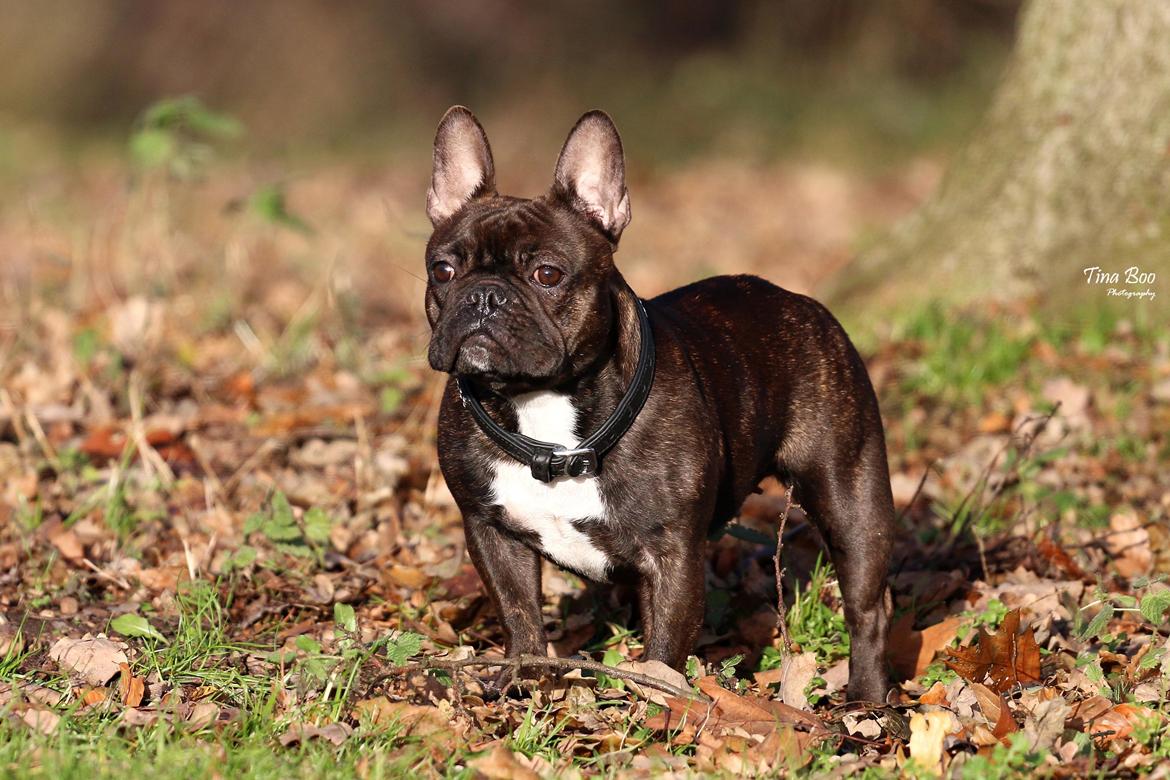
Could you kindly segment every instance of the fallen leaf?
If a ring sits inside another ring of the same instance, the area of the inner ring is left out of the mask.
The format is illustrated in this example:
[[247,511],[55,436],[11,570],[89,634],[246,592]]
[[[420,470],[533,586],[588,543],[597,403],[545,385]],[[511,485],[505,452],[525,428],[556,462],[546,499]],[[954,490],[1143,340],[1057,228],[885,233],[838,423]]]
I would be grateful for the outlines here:
[[822,679],[824,679],[826,686],[826,690],[830,693],[847,688],[849,680],[849,669],[848,658],[838,661],[821,674]]
[[175,590],[180,578],[187,576],[187,569],[178,567],[170,566],[168,567],[149,567],[138,570],[135,575],[142,585],[153,590]]
[[1124,577],[1131,578],[1151,573],[1154,558],[1150,543],[1150,535],[1139,516],[1130,510],[1114,513],[1110,520],[1110,532],[1106,538],[1106,545],[1117,571]]
[[358,701],[354,708],[354,718],[375,726],[384,727],[394,726],[404,736],[421,738],[425,741],[446,742],[453,741],[456,736],[451,722],[437,707],[416,705],[405,702],[395,702],[384,696]]
[[[895,504],[898,508],[908,506],[920,493],[920,485],[923,485],[922,475],[913,475],[905,473],[893,473],[891,477],[891,490]],[[780,513],[782,509],[769,516],[769,521]]]
[[[690,686],[686,676],[659,660],[651,660],[646,662],[634,661],[627,661],[619,664],[617,668],[645,675],[683,690],[689,690]],[[659,690],[648,687],[644,688],[634,681],[628,680],[624,682],[638,695],[662,706],[666,705],[666,694]]]
[[285,747],[305,743],[314,739],[326,740],[336,746],[342,745],[354,731],[351,727],[343,723],[333,723],[320,727],[310,724],[293,724],[279,739],[281,745]]
[[1088,415],[1088,409],[1091,403],[1091,392],[1088,387],[1067,377],[1057,377],[1047,380],[1044,384],[1041,391],[1044,399],[1059,406],[1058,417],[1064,421],[1071,430],[1081,430],[1091,426],[1091,421]]
[[107,425],[93,428],[77,447],[81,452],[94,459],[105,460],[119,458],[125,450],[127,442],[124,434],[116,427]]
[[919,697],[919,703],[936,706],[947,706],[948,701],[947,694],[947,687],[940,681],[936,681],[931,688]]
[[938,710],[925,713],[913,712],[910,717],[910,728],[911,734],[908,746],[909,754],[925,771],[940,774],[942,769],[943,745],[946,736],[954,730],[956,724],[953,714],[946,710]]
[[49,532],[48,539],[63,557],[72,562],[81,561],[85,556],[85,552],[82,544],[73,530],[62,527]]
[[1078,579],[1058,580],[1038,577],[1030,571],[1021,567],[1010,573],[1009,578],[994,588],[986,591],[987,598],[998,598],[1010,609],[1019,608],[1025,613],[1040,617],[1052,614],[1069,621],[1071,616],[1064,604],[1068,602],[1079,603],[1085,587],[1084,582]]
[[777,770],[785,770],[789,773],[795,772],[810,762],[814,754],[809,748],[811,740],[808,733],[797,731],[791,724],[779,724],[772,732],[767,735],[761,744],[749,743],[748,754],[754,761],[762,774]]
[[869,739],[878,739],[882,733],[881,724],[867,712],[860,713],[847,713],[842,718],[842,722],[849,734]]
[[399,564],[395,564],[388,570],[387,575],[393,584],[402,587],[415,589],[425,586],[431,579],[426,573],[417,568]]
[[1094,737],[1106,737],[1116,739],[1127,738],[1133,731],[1134,727],[1153,718],[1164,720],[1163,716],[1153,709],[1139,705],[1124,703],[1112,707],[1096,718],[1092,720],[1089,731],[1090,735]]
[[971,688],[974,693],[985,718],[991,726],[991,733],[995,740],[1004,741],[1007,735],[1020,729],[1012,714],[1007,701],[1003,696],[980,683],[972,683]]
[[441,584],[448,598],[457,599],[483,592],[484,586],[478,573],[471,564],[464,564],[460,572],[454,576],[447,579]]
[[145,679],[133,675],[128,664],[122,664],[120,668],[119,685],[119,697],[122,703],[128,707],[135,708],[141,704],[145,693]]
[[1039,542],[1036,549],[1048,562],[1069,576],[1078,579],[1091,579],[1082,568],[1065,550],[1052,539],[1046,537]]
[[165,642],[165,637],[142,616],[131,613],[125,613],[113,619],[110,623],[110,628],[114,631],[128,637],[149,638]]
[[107,696],[105,689],[95,688],[90,688],[85,691],[80,699],[86,707],[97,705],[106,700]]
[[51,735],[55,733],[58,727],[60,720],[60,716],[50,710],[36,709],[27,709],[20,714],[20,718],[26,725],[42,734]]
[[815,654],[808,652],[798,654],[788,654],[783,659],[781,665],[780,698],[785,704],[800,710],[811,710],[805,692],[812,680],[817,674],[817,664]]
[[373,410],[369,404],[337,404],[321,406],[301,406],[294,411],[276,412],[262,418],[252,428],[252,432],[259,437],[280,437],[299,429],[319,427],[327,423],[350,424],[355,417],[367,417]]
[[103,635],[97,637],[77,639],[63,638],[59,640],[50,648],[49,657],[62,667],[79,676],[88,683],[95,686],[104,686],[119,672],[122,664],[128,664],[129,660],[119,643],[115,643]]
[[1094,695],[1075,703],[1069,716],[1071,722],[1070,727],[1089,730],[1093,722],[1111,709],[1114,704],[1107,698],[1100,695]]
[[887,657],[897,675],[904,679],[913,679],[921,675],[933,661],[937,653],[951,644],[957,634],[960,623],[958,616],[951,616],[936,624],[927,627],[919,631],[912,628],[914,617],[913,612],[908,612],[890,629]]
[[980,628],[975,647],[947,649],[949,658],[945,661],[946,665],[965,679],[974,682],[987,682],[992,690],[1001,693],[1016,686],[1038,683],[1040,679],[1040,653],[1031,626],[1019,633],[1020,613],[1017,609],[1008,612],[998,630],[993,635]]
[[1066,720],[1070,710],[1068,703],[1061,697],[1056,697],[1038,702],[1026,715],[1023,730],[1028,739],[1029,748],[1034,751],[1050,751],[1064,730]]
[[186,703],[180,706],[178,715],[183,722],[190,730],[195,731],[208,727],[217,721],[220,715],[220,707],[213,702],[204,701],[191,704]]
[[60,705],[65,697],[64,693],[54,690],[50,688],[32,683],[25,683],[19,687],[19,692],[29,701],[45,707],[55,707]]
[[979,424],[979,431],[986,434],[1001,433],[1005,433],[1010,431],[1012,427],[1012,418],[1000,411],[992,411],[980,419]]
[[697,682],[698,688],[712,701],[706,702],[666,697],[667,709],[645,721],[647,727],[657,731],[676,731],[676,743],[684,744],[693,740],[701,726],[703,730],[718,735],[730,730],[741,730],[746,733],[767,736],[779,723],[798,724],[821,736],[827,731],[819,718],[779,701],[741,695],[721,687],[715,676],[707,676]]
[[540,775],[520,761],[515,753],[509,749],[503,741],[498,741],[493,744],[491,750],[469,762],[469,767],[489,780],[539,780]]
[[143,708],[128,708],[122,712],[121,720],[124,724],[134,727],[143,727],[152,726],[159,721],[160,714],[157,709]]

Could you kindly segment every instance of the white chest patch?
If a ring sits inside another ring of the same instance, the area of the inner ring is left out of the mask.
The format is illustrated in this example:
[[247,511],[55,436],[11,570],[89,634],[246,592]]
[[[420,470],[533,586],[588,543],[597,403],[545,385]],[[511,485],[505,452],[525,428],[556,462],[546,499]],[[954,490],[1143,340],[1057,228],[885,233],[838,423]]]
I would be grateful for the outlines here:
[[[606,554],[593,545],[588,536],[577,529],[571,520],[605,522],[607,512],[596,479],[562,477],[545,484],[533,478],[529,467],[508,459],[499,459],[495,465],[495,476],[492,484],[493,502],[503,507],[515,525],[538,535],[543,554],[558,564],[605,582],[610,564]],[[577,412],[567,395],[549,392],[535,392],[512,399],[517,412],[520,433],[535,439],[574,447],[580,442],[574,434]]]

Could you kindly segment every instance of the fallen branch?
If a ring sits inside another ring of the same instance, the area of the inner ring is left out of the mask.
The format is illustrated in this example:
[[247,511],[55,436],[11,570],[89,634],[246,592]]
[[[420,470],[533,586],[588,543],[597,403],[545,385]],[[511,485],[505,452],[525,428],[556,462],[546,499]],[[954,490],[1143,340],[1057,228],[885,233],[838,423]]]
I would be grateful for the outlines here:
[[520,655],[512,657],[490,657],[474,656],[462,659],[429,658],[424,660],[395,667],[377,678],[369,685],[371,689],[387,680],[400,675],[420,671],[444,671],[457,672],[473,667],[498,667],[511,670],[511,674],[514,678],[523,668],[540,668],[564,671],[578,670],[599,673],[616,679],[620,679],[658,690],[676,698],[702,702],[709,701],[706,697],[691,690],[682,688],[649,675],[622,669],[586,659],[549,657],[532,655]]
[[774,561],[777,595],[777,624],[782,640],[785,654],[792,654],[794,650],[794,645],[791,639],[787,619],[787,610],[784,597],[783,586],[783,577],[784,571],[781,560],[785,529],[789,512],[792,506],[793,488],[789,485],[786,491],[786,504],[781,515],[777,532],[777,543]]

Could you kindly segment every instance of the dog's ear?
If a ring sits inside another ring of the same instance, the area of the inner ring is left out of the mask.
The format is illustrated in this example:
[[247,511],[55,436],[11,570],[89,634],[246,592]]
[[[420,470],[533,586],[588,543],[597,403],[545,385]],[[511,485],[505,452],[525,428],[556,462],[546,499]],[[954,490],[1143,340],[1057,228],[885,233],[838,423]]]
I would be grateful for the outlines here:
[[561,196],[600,227],[612,241],[616,242],[631,219],[630,202],[625,180],[625,169],[622,143],[615,125],[607,114],[598,109],[583,115],[570,132],[560,154],[555,171],[554,193]]
[[448,218],[473,198],[495,195],[494,164],[488,140],[482,127],[471,111],[462,106],[453,106],[445,114],[439,124],[434,143],[432,182],[427,194],[427,213],[433,225],[437,225]]

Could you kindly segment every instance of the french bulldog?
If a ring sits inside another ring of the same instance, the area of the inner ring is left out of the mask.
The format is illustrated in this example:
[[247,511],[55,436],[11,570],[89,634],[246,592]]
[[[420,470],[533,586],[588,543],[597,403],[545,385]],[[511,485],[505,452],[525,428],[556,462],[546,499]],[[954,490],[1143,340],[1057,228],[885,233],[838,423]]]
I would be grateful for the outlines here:
[[437,441],[441,470],[463,516],[468,550],[503,624],[508,656],[547,653],[542,610],[542,557],[593,581],[634,581],[644,636],[643,657],[681,669],[693,647],[704,617],[707,536],[736,515],[746,497],[770,474],[790,486],[825,541],[838,576],[851,643],[847,697],[883,703],[888,691],[885,655],[891,604],[887,583],[894,517],[882,421],[867,369],[841,326],[822,304],[750,275],[708,278],[642,302],[615,267],[614,254],[631,217],[622,142],[608,114],[593,110],[579,119],[562,147],[549,192],[530,199],[497,194],[490,142],[470,110],[456,105],[438,124],[426,210],[434,229],[426,247],[426,314],[432,330],[427,357],[432,368],[450,375],[441,405]]

